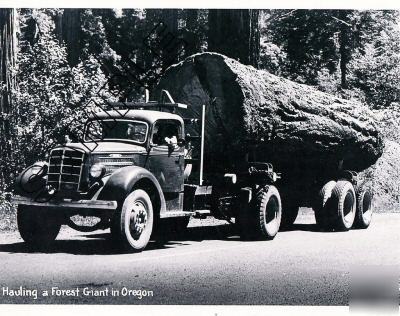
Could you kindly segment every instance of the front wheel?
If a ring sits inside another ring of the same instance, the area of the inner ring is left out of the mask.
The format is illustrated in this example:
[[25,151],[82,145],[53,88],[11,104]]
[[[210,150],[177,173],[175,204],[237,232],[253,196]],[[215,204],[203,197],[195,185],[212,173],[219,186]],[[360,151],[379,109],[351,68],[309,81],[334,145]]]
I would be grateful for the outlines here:
[[279,230],[282,213],[281,199],[278,191],[276,187],[271,185],[266,187],[259,191],[247,210],[244,210],[239,214],[238,219],[239,228],[241,232],[241,237],[245,239],[263,239],[270,240],[275,237]]
[[118,241],[123,248],[135,251],[141,251],[147,246],[153,229],[154,215],[152,203],[148,194],[144,190],[138,189],[130,193],[126,198],[120,210],[114,215],[116,216],[115,221],[116,225],[113,227],[112,234],[116,237],[115,240]]
[[60,230],[62,224],[61,222],[61,218],[52,211],[45,209],[31,206],[19,205],[17,212],[17,223],[19,232],[22,238],[29,246],[36,247],[45,247],[55,240]]

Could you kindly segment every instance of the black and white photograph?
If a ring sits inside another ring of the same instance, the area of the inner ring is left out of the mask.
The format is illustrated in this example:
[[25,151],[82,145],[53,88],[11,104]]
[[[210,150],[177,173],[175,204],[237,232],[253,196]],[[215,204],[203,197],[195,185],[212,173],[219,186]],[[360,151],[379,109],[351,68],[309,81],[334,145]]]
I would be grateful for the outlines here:
[[113,1],[102,7],[68,7],[0,7],[0,305],[168,305],[181,306],[340,307],[347,311],[399,313],[400,238],[400,9],[306,8],[231,8],[227,7],[195,8],[134,6],[113,9]]

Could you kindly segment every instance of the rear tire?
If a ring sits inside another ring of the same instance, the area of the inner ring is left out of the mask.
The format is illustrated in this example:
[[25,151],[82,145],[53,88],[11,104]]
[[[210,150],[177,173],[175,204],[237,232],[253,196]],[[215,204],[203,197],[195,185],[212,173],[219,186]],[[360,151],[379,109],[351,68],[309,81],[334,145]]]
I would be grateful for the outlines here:
[[124,249],[138,252],[143,250],[147,245],[150,239],[153,230],[154,214],[151,200],[148,194],[144,190],[138,189],[130,193],[126,198],[119,211],[116,212],[112,229],[112,233],[114,241],[119,243],[120,246]]
[[250,207],[239,215],[238,220],[239,227],[242,239],[256,239],[271,240],[275,237],[279,230],[282,213],[281,201],[279,193],[276,187],[271,185],[266,187],[257,193],[257,195],[249,206]]
[[350,229],[354,222],[356,211],[356,195],[353,186],[350,181],[344,180],[339,180],[336,185],[332,192],[332,202],[329,206],[329,226],[334,229],[342,231],[346,231]]
[[371,222],[372,218],[373,211],[372,202],[372,192],[368,189],[360,187],[356,190],[357,205],[355,218],[353,228],[364,229],[368,228]]
[[62,225],[60,217],[56,215],[53,211],[41,208],[31,206],[19,205],[17,212],[17,223],[19,232],[21,237],[28,245],[36,248],[39,247],[48,247],[56,238]]
[[313,208],[314,210],[315,217],[316,223],[319,227],[324,229],[327,228],[328,224],[328,216],[329,211],[327,205],[328,200],[330,200],[332,195],[333,189],[334,189],[336,185],[336,181],[331,181],[327,182],[321,189],[318,194],[317,200]]

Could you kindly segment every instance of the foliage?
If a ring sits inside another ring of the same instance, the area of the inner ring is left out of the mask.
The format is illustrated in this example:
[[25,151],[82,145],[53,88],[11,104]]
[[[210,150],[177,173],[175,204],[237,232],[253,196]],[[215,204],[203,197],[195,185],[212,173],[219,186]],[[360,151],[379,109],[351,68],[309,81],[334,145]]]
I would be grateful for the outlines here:
[[47,150],[63,142],[66,133],[79,133],[85,118],[82,114],[83,109],[90,100],[95,101],[100,104],[104,102],[102,97],[97,93],[100,88],[106,84],[106,77],[102,72],[99,64],[93,56],[89,55],[86,60],[82,61],[75,67],[70,67],[67,61],[66,47],[59,43],[54,33],[54,23],[49,15],[42,11],[34,11],[30,18],[35,19],[39,32],[37,40],[33,45],[27,41],[20,40],[22,47],[18,56],[19,61],[17,70],[18,88],[14,93],[14,105],[19,111],[17,128],[19,136],[19,141],[23,159],[21,167],[28,165],[39,159],[44,159]]
[[389,106],[394,102],[400,102],[400,29],[390,32],[382,31],[379,37],[371,43],[367,43],[363,48],[363,52],[358,51],[351,65],[353,76],[353,86],[361,89],[365,92],[366,98],[368,103],[377,108],[385,108]]
[[400,53],[399,16],[399,11],[385,11],[323,10],[266,10],[262,16],[262,38],[263,56],[261,57],[263,68],[275,73],[296,81],[317,86],[321,90],[342,96],[359,97],[367,102],[372,107],[386,107],[392,102],[397,102],[399,98]]
[[278,76],[282,76],[284,72],[284,65],[287,55],[280,46],[265,40],[261,42],[260,53],[261,57],[260,58],[260,62],[264,69]]
[[283,75],[291,79],[310,84],[315,84],[318,71],[322,68],[326,68],[331,72],[335,71],[337,67],[338,42],[337,33],[337,23],[332,17],[334,11],[310,10],[272,10],[263,16],[265,20],[264,35],[268,40],[280,48],[286,55],[281,66],[284,70]]
[[400,182],[398,181],[400,173],[400,166],[398,162],[398,158],[400,155],[400,104],[393,103],[392,105],[387,108],[374,111],[374,118],[378,121],[381,128],[381,131],[385,138],[385,145],[384,152],[375,165],[361,173],[361,179],[369,182],[370,186],[374,193],[375,208],[379,211],[398,211],[400,207]]
[[112,65],[117,63],[120,59],[120,56],[109,45],[107,37],[106,30],[101,17],[95,14],[92,9],[85,9],[81,14],[80,18],[81,22],[81,34],[80,41],[81,39],[82,50],[80,56],[81,59],[85,59],[92,55],[96,56],[102,61]]
[[15,206],[11,204],[9,200],[10,200],[11,193],[5,192],[0,192],[0,232],[4,232],[15,231],[17,227],[16,222],[16,211]]

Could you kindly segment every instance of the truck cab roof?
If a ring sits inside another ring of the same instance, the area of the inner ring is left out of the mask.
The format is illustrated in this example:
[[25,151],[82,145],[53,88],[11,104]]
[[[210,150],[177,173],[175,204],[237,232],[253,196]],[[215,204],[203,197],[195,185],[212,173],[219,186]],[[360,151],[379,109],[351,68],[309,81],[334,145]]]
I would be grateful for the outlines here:
[[118,110],[104,111],[89,115],[89,120],[100,119],[132,119],[144,121],[151,125],[156,121],[162,119],[171,119],[180,121],[183,125],[183,120],[181,116],[172,113],[152,110],[137,109],[133,110],[129,109],[120,109]]

